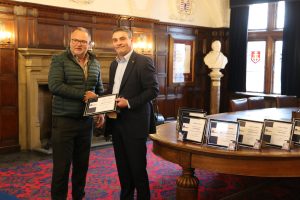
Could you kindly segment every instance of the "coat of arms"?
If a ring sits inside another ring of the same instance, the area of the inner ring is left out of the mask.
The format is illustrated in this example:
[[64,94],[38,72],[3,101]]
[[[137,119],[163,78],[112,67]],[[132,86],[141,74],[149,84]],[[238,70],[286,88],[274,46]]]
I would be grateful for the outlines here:
[[177,8],[179,13],[181,14],[190,15],[192,12],[192,0],[177,0]]
[[251,61],[255,63],[255,64],[260,61],[260,51],[251,51]]

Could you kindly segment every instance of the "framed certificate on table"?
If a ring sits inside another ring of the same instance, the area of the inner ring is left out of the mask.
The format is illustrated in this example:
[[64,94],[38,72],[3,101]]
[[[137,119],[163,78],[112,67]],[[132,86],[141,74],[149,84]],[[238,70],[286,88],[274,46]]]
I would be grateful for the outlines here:
[[184,140],[202,143],[205,135],[207,120],[206,118],[198,117],[184,117],[186,116],[182,117],[182,124],[180,128],[180,132],[183,134],[183,138]]
[[294,126],[292,136],[292,140],[295,144],[300,145],[300,119],[295,119],[294,122]]
[[239,130],[239,123],[237,122],[220,120],[214,119],[210,119],[208,125],[209,123],[209,128],[208,132],[207,143],[208,145],[226,148],[230,150],[236,150],[237,148],[237,142]]
[[111,94],[109,95],[104,95],[93,99],[89,99],[86,105],[84,113],[84,116],[89,116],[98,114],[103,113],[111,112],[116,111],[116,99],[118,95],[116,94]]
[[273,146],[275,147],[279,147],[283,149],[289,150],[290,148],[290,144],[292,132],[293,124],[292,122],[285,121],[281,121],[265,119],[264,121],[263,138],[263,142],[267,145]]
[[237,120],[239,124],[239,132],[238,141],[239,145],[250,147],[257,149],[260,149],[261,147],[262,132],[264,123],[263,121],[257,121],[242,119],[237,119]]
[[201,109],[189,108],[179,108],[178,111],[177,117],[177,121],[176,128],[178,132],[182,125],[182,118],[185,117],[195,117],[200,118],[200,117],[204,118],[206,116],[206,112],[205,111]]

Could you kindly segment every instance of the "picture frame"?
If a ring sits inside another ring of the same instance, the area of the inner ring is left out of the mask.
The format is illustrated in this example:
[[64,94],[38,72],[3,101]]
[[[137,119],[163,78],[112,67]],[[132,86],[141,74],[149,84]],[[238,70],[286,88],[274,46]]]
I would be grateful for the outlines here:
[[230,150],[237,150],[238,146],[239,125],[239,123],[235,121],[228,121],[216,119],[209,119],[208,126],[207,141],[207,145],[212,146],[224,148]]
[[187,116],[183,116],[181,125],[182,124],[180,128],[180,131],[183,136],[183,140],[188,141],[200,143],[203,143],[205,137],[207,121],[207,118],[199,117]]
[[182,117],[204,117],[202,118],[206,117],[207,113],[207,112],[202,109],[191,108],[185,107],[180,107],[178,110],[177,117],[176,130],[179,131],[182,125]]
[[195,58],[195,36],[179,35],[175,34],[171,35],[170,33],[169,38],[169,51],[168,74],[168,84],[171,85],[193,85],[194,83]]
[[276,120],[266,119],[265,118],[264,123],[263,133],[262,140],[266,146],[276,147],[287,150],[290,150],[291,144],[292,135],[293,123],[289,121],[284,121]]
[[299,146],[300,144],[300,119],[298,118],[294,118],[293,120],[294,126],[293,124],[292,136],[292,140],[294,143],[294,144]]
[[239,145],[248,147],[256,149],[261,149],[262,138],[262,134],[264,123],[263,121],[257,121],[245,119],[242,119],[238,118],[237,121],[239,124],[239,130],[238,141]]

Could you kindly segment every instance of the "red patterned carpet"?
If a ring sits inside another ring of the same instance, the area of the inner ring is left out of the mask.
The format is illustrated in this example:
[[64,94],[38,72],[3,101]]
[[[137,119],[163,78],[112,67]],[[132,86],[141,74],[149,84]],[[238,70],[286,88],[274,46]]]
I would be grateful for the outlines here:
[[[252,186],[257,185],[266,180],[258,178],[235,176],[212,173],[207,171],[200,170],[196,170],[196,176],[200,179],[199,190],[199,199],[209,200],[220,199],[296,199],[300,199],[299,193],[300,185],[299,179],[289,179],[288,181],[284,179],[276,180],[269,180],[268,185],[254,190],[243,196],[229,196],[235,193],[242,191]],[[34,162],[7,168],[0,169],[0,200],[3,193],[22,199],[29,200],[44,200],[49,199],[52,164],[51,160]],[[113,149],[109,147],[102,149],[94,150],[91,152],[89,172],[88,173],[86,191],[86,200],[92,200],[100,199],[103,200],[110,200],[119,199],[119,185],[114,158]],[[152,143],[148,142],[148,170],[150,182],[151,195],[151,199],[156,200],[174,200],[176,193],[175,185],[176,179],[181,173],[179,166],[163,160],[152,153]],[[71,199],[71,187],[69,187],[69,199]]]

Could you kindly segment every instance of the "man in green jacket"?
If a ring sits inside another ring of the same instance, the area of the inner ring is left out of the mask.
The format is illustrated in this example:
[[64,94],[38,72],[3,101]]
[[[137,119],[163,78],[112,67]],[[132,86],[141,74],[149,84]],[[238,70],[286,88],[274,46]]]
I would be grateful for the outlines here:
[[[64,52],[59,55],[53,57],[49,73],[48,81],[49,89],[53,93],[52,110],[52,137],[53,159],[53,169],[51,189],[51,198],[54,200],[62,200],[67,198],[69,174],[71,163],[73,167],[72,172],[72,196],[74,200],[79,200],[83,198],[85,194],[84,190],[88,168],[90,150],[93,125],[93,117],[83,117],[85,102],[89,99],[94,98],[103,92],[103,87],[101,79],[100,65],[95,56],[88,50],[90,46],[91,37],[87,29],[80,27],[72,31],[70,38],[70,47]],[[104,122],[104,115],[98,115],[95,122],[96,127],[101,127]]]

